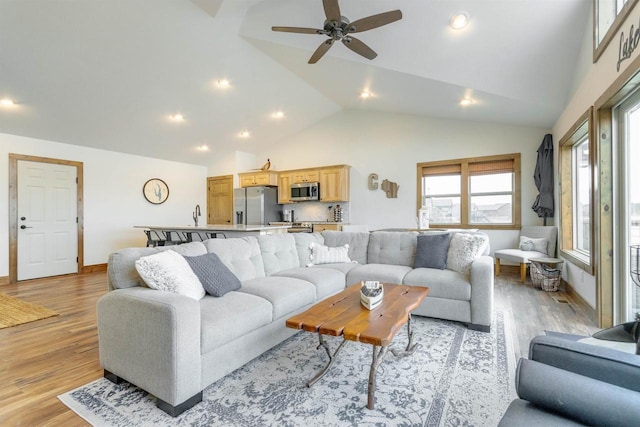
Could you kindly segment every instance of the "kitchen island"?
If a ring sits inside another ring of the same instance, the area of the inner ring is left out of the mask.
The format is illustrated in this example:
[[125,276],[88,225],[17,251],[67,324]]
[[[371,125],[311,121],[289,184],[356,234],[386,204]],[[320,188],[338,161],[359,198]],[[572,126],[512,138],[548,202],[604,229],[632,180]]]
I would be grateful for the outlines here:
[[290,225],[242,225],[220,224],[208,224],[196,226],[145,226],[139,225],[133,227],[143,229],[149,241],[164,241],[168,243],[179,243],[204,240],[211,238],[226,238],[252,236],[272,234],[286,233]]

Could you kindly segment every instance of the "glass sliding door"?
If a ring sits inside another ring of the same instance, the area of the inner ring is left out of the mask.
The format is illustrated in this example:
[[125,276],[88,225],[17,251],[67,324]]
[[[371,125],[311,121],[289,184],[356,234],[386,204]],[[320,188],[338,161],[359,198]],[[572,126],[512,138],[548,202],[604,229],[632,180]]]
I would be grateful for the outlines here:
[[634,320],[636,312],[640,312],[640,287],[636,286],[630,276],[630,245],[640,245],[640,93],[636,92],[616,108],[616,116],[619,127],[618,186],[619,225],[616,238],[618,242],[618,269],[616,273],[618,286],[619,301],[618,320],[622,322]]

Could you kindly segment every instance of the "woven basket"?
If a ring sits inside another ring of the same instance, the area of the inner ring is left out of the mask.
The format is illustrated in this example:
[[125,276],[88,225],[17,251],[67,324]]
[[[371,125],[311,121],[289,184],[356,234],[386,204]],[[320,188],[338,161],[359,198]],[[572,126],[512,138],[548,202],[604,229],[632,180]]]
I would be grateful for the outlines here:
[[540,263],[531,260],[530,267],[530,274],[533,284],[540,287],[545,291],[553,292],[557,291],[560,283],[561,271],[560,269],[554,269]]

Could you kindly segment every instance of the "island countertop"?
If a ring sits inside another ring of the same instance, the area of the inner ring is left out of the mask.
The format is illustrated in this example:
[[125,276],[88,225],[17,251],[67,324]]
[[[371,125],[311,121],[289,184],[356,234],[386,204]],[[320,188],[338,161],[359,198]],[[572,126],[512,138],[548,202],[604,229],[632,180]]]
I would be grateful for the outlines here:
[[260,231],[265,230],[286,229],[290,228],[290,225],[248,225],[214,224],[208,224],[196,226],[191,225],[181,226],[172,226],[144,225],[146,226],[137,225],[133,228],[137,228],[159,230],[190,231],[200,231],[204,232],[211,231],[248,231]]

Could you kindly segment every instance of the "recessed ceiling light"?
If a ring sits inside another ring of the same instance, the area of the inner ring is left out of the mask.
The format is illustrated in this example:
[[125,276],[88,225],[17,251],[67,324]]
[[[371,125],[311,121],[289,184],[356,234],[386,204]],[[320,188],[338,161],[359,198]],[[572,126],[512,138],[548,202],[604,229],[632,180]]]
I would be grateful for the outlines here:
[[240,132],[239,135],[241,138],[249,138],[250,134],[251,133],[247,130]]
[[469,17],[468,14],[464,13],[459,13],[451,18],[450,23],[451,28],[458,30],[463,28],[467,25],[469,21]]
[[227,79],[219,79],[221,80],[217,80],[217,83],[218,87],[225,89],[230,87],[230,81]]
[[0,105],[8,107],[15,105],[15,102],[11,99],[5,98],[0,100]]
[[171,120],[172,120],[176,122],[182,122],[184,121],[184,117],[182,114],[178,113],[177,113],[170,116]]
[[463,106],[468,106],[474,104],[475,104],[476,101],[474,99],[470,98],[464,98],[460,101],[460,105]]
[[198,151],[209,151],[209,147],[205,144],[201,145],[198,145],[200,146],[196,147]]
[[365,90],[360,93],[360,97],[363,99],[367,99],[373,96],[374,95],[370,92],[366,90]]
[[282,111],[277,111],[272,114],[272,116],[273,118],[280,119],[284,118],[284,112]]

